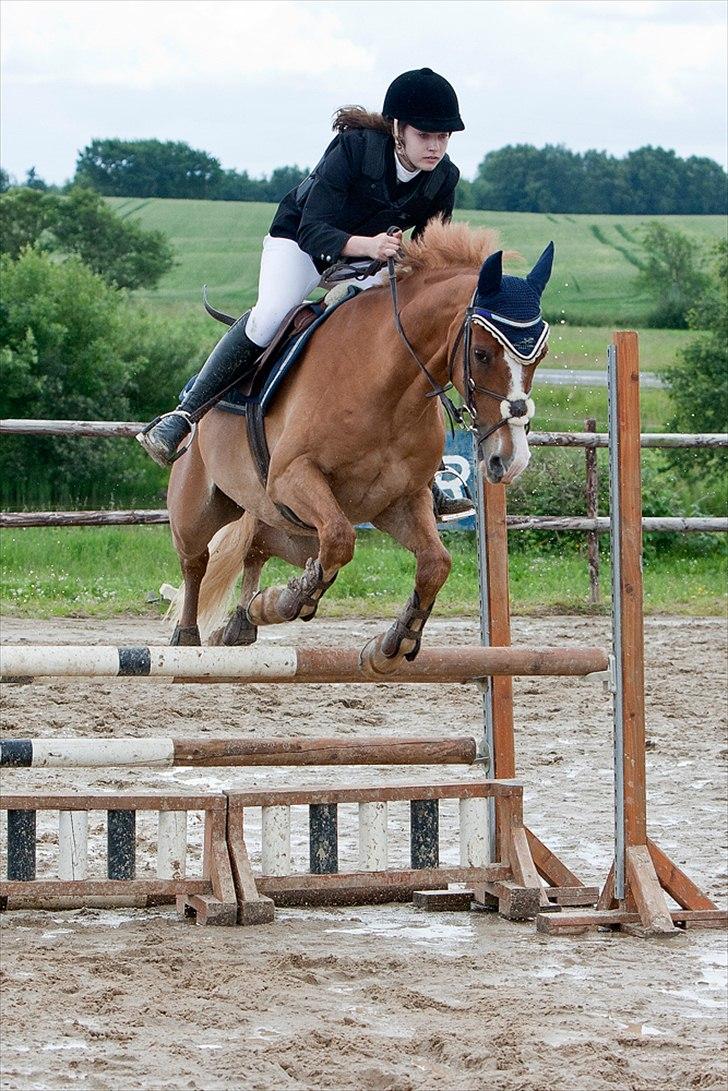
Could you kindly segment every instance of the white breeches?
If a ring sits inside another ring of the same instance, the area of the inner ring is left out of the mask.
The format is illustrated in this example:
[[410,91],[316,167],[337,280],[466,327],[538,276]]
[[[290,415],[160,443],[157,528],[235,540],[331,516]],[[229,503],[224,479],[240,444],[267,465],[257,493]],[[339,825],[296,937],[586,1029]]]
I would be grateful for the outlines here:
[[[263,244],[259,277],[258,298],[245,327],[246,335],[259,346],[264,347],[270,343],[285,315],[295,306],[303,301],[318,285],[321,277],[312,260],[293,240],[266,235]],[[380,283],[378,275],[355,282],[359,288],[366,289]]]

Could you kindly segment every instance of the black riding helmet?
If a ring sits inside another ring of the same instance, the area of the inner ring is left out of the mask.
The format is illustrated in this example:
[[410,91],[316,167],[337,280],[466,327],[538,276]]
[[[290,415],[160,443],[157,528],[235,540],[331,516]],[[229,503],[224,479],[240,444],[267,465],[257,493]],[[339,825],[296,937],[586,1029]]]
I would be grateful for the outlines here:
[[465,126],[460,116],[458,100],[453,87],[446,79],[428,68],[404,72],[392,82],[386,93],[382,113],[386,118],[395,119],[426,132],[452,132],[464,130]]

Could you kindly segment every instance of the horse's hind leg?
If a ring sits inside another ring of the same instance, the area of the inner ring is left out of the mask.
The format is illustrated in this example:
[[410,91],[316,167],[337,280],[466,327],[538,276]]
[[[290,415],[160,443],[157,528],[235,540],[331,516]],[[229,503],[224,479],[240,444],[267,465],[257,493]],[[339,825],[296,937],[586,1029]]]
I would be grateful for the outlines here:
[[197,446],[195,443],[185,457],[183,469],[176,473],[177,463],[173,471],[168,492],[168,505],[174,543],[179,557],[184,583],[184,593],[182,611],[170,642],[173,645],[201,645],[201,638],[197,622],[200,588],[209,560],[208,546],[215,533],[227,524],[240,518],[243,510],[208,480]]
[[376,527],[387,532],[416,556],[415,588],[412,595],[394,623],[384,634],[369,641],[362,651],[362,663],[372,677],[381,676],[395,671],[404,659],[413,660],[419,654],[423,630],[438,594],[450,574],[451,558],[438,536],[433,510],[431,491],[427,489],[400,500],[373,522]]
[[[248,609],[252,601],[258,594],[262,569],[269,558],[275,555],[302,569],[310,555],[312,539],[293,535],[271,527],[261,522],[257,522],[245,554],[241,592],[238,605],[226,624],[214,632],[209,639],[210,645],[247,646],[257,641],[258,624],[251,620]],[[259,617],[258,623],[264,623]]]
[[[309,621],[316,613],[321,597],[334,581],[340,569],[352,560],[356,539],[355,530],[342,512],[323,473],[314,463],[304,458],[299,458],[289,466],[285,472],[272,482],[270,490],[273,499],[292,508],[300,519],[317,529],[319,543],[318,555],[315,559],[309,554],[303,574],[290,580],[287,585],[267,588],[254,597],[248,608],[248,614],[253,624],[275,624],[298,619]],[[316,539],[302,537],[300,541],[313,543]]]

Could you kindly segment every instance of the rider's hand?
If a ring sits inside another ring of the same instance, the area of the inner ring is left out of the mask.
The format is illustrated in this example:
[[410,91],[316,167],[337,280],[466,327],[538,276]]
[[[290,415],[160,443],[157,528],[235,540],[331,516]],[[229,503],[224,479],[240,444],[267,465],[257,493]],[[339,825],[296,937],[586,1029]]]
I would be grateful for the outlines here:
[[373,259],[384,261],[397,256],[402,242],[402,232],[398,231],[392,234],[381,233],[367,240],[370,245],[369,254]]

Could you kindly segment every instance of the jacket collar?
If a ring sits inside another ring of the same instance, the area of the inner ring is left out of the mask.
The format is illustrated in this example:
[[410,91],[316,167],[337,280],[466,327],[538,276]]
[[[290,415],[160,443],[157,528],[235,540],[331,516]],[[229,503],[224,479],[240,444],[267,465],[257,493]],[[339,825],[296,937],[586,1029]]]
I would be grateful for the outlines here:
[[[386,179],[387,154],[394,154],[393,139],[385,133],[372,130],[366,130],[364,155],[362,162],[362,170],[368,177],[384,183]],[[434,170],[430,172],[421,188],[417,187],[416,193],[430,199],[437,193],[448,176],[450,160],[447,153]]]

